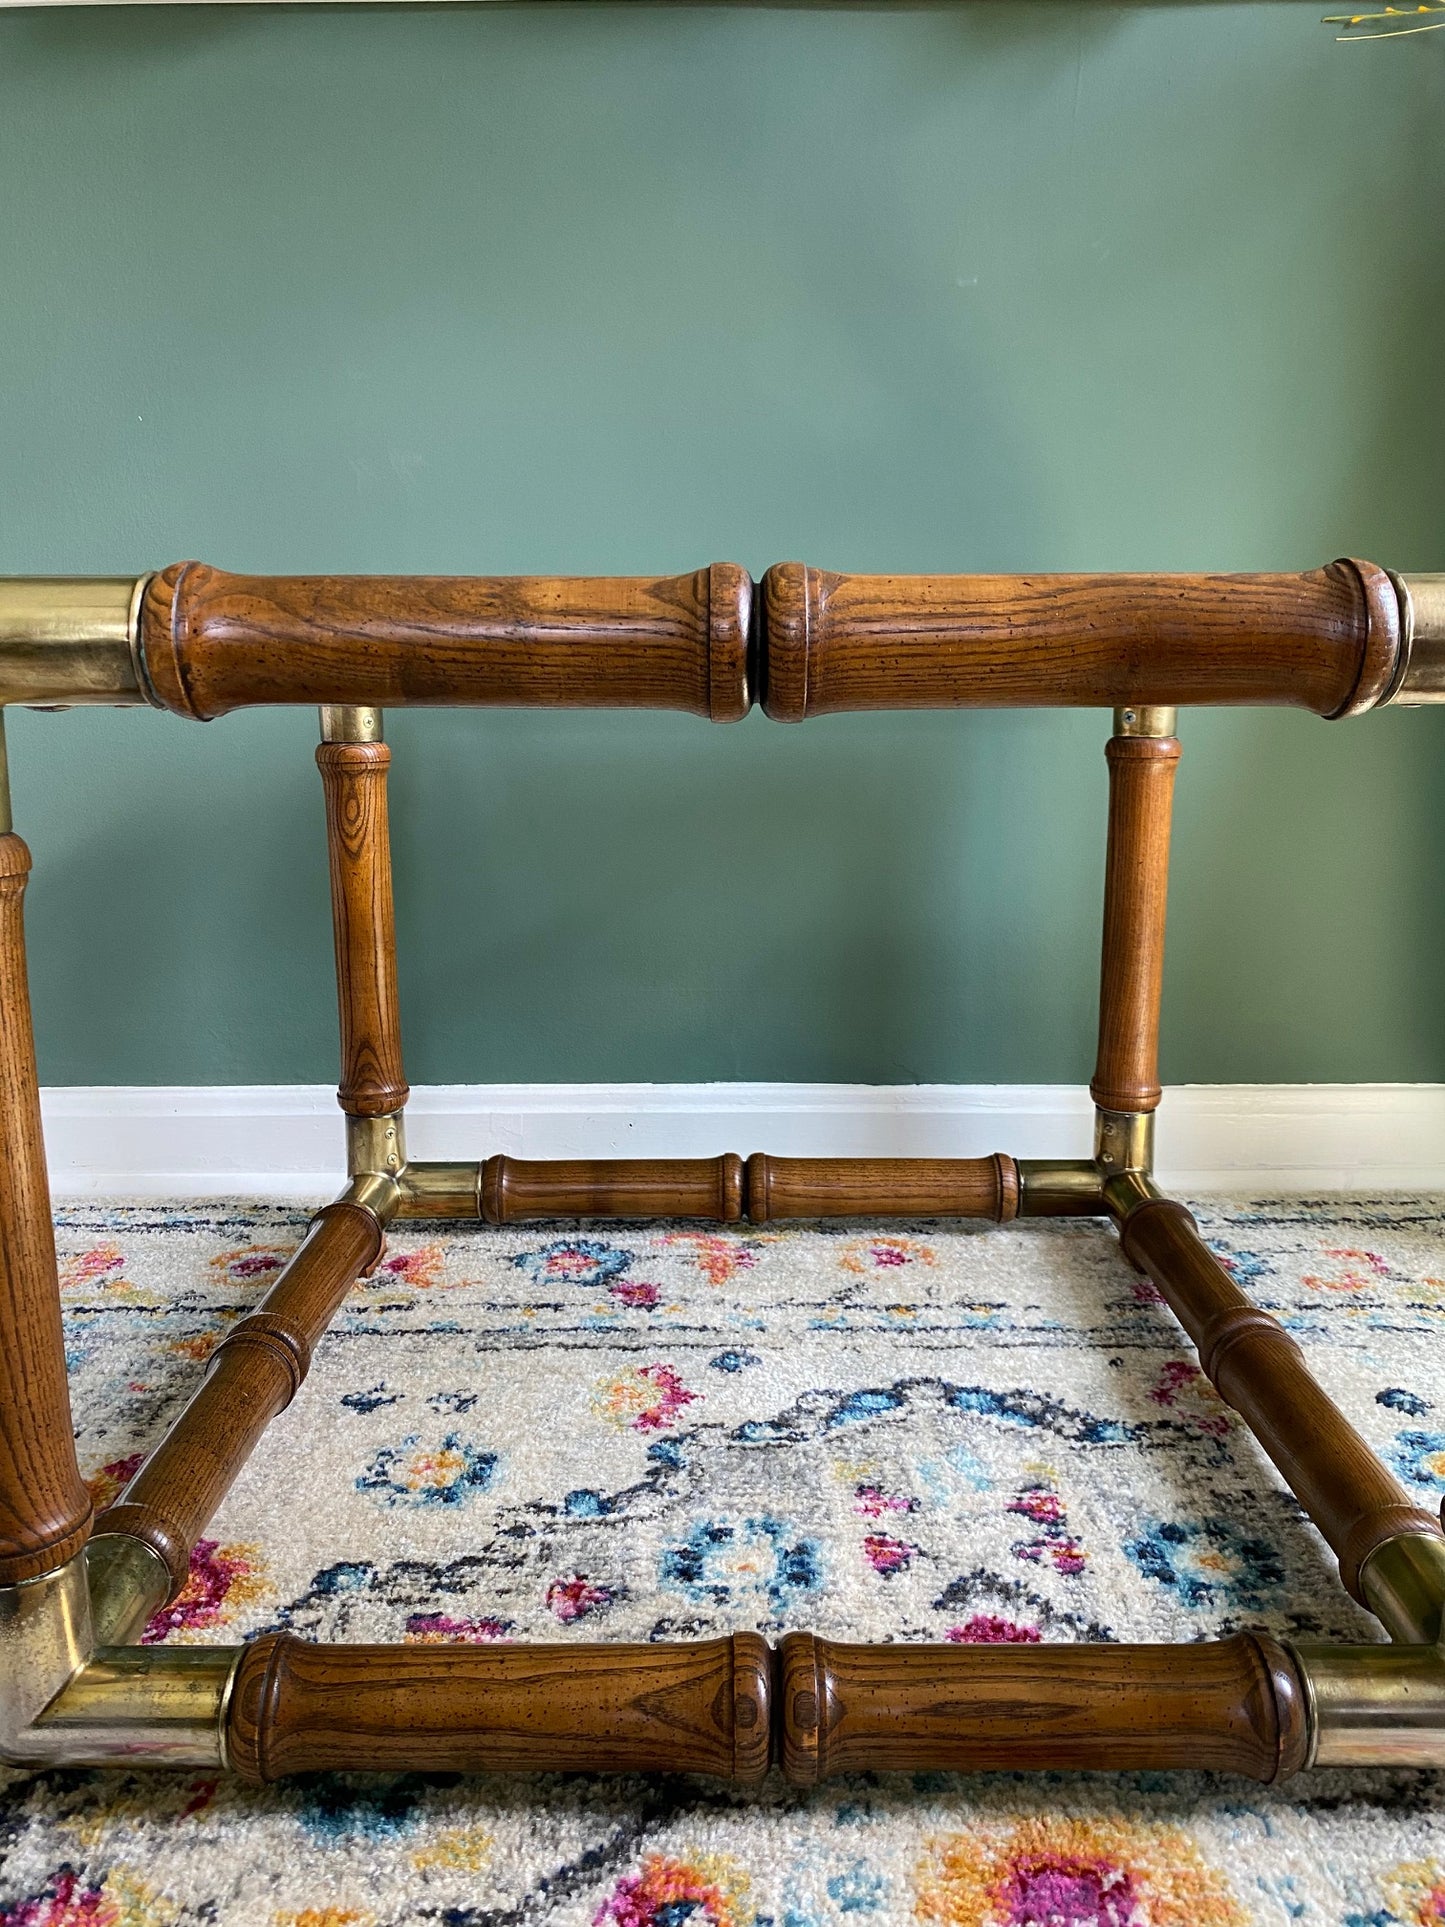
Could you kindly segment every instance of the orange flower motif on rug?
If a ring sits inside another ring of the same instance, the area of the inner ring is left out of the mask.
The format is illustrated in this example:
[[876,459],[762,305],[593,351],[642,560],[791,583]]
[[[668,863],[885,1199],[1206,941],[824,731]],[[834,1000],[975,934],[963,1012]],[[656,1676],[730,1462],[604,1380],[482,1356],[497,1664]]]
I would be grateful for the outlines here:
[[593,1399],[594,1410],[607,1422],[620,1428],[647,1432],[669,1430],[680,1412],[699,1399],[700,1394],[688,1389],[675,1369],[663,1362],[629,1369],[598,1384]]
[[770,1240],[765,1238],[745,1240],[705,1233],[679,1232],[665,1234],[660,1241],[662,1246],[682,1249],[697,1269],[714,1286],[726,1285],[739,1271],[752,1269],[757,1265],[759,1247]]
[[1248,1917],[1233,1896],[1223,1876],[1207,1866],[1192,1839],[1182,1830],[1106,1816],[1084,1819],[1037,1816],[1023,1820],[1004,1833],[968,1832],[937,1840],[919,1872],[917,1916],[945,1927],[1247,1927]]
[[741,1868],[721,1856],[705,1855],[686,1861],[656,1855],[648,1857],[639,1873],[624,1876],[594,1916],[593,1927],[672,1927],[685,1921],[692,1927],[746,1927],[755,1915],[747,1900],[747,1876]]
[[1385,1877],[1382,1884],[1391,1912],[1410,1927],[1445,1927],[1445,1862],[1432,1860],[1403,1864]]
[[264,1560],[257,1546],[246,1544],[219,1545],[216,1540],[202,1538],[195,1545],[185,1586],[176,1598],[151,1618],[142,1637],[143,1644],[158,1644],[174,1634],[196,1632],[230,1623],[238,1610],[254,1604],[271,1591]]

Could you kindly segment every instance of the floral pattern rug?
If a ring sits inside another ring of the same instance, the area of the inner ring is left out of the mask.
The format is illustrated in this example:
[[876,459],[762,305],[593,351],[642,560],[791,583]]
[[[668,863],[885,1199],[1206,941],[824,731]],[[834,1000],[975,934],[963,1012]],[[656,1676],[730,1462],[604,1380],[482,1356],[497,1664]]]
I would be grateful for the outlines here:
[[[148,1641],[228,1642],[275,1626],[339,1640],[669,1639],[804,1626],[840,1638],[965,1641],[1201,1639],[1241,1628],[1363,1639],[1379,1631],[1339,1590],[1328,1553],[1243,1429],[1212,1393],[1166,1309],[1099,1223],[716,1232],[691,1226],[394,1229],[384,1263],[350,1295],[298,1398],[272,1429],[198,1548],[186,1592],[147,1629]],[[210,1775],[74,1772],[0,1774],[0,1927],[384,1927],[552,1922],[591,1927],[1264,1927],[1445,1927],[1445,1775],[1411,1771],[1312,1774],[1275,1793],[1222,1775],[863,1777],[796,1794],[774,1777],[756,1794],[700,1780],[327,1775],[256,1793]],[[1445,1244],[1438,1200],[1216,1201],[1198,1209],[1204,1233],[1239,1280],[1295,1333],[1332,1394],[1424,1504],[1445,1492]],[[303,1213],[267,1205],[84,1205],[61,1211],[62,1284],[80,1453],[98,1500],[111,1498],[195,1384],[217,1335],[255,1303],[303,1230]]]

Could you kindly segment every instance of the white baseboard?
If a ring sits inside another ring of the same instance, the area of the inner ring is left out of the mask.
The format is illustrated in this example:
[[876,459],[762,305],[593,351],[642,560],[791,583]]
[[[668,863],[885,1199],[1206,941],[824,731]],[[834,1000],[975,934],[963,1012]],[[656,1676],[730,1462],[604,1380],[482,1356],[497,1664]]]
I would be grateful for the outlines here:
[[[459,1085],[416,1088],[407,1112],[410,1153],[419,1158],[473,1159],[499,1151],[526,1157],[705,1156],[728,1149],[798,1155],[972,1156],[1003,1149],[1020,1158],[1087,1155],[1093,1109],[1083,1086],[900,1086],[722,1083],[687,1085]],[[55,1196],[323,1198],[334,1193],[343,1178],[342,1123],[330,1086],[245,1086],[241,1087],[59,1087],[41,1094]],[[1167,1091],[1158,1126],[1158,1162],[1162,1181],[1182,1192],[1306,1193],[1445,1190],[1445,1085],[1184,1085]]]

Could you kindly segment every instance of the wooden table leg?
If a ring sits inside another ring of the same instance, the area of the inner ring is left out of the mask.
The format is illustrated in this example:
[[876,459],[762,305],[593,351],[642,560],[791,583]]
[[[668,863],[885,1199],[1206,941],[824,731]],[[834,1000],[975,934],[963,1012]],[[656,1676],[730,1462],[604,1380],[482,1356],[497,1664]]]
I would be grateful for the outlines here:
[[60,1312],[55,1246],[43,1144],[25,953],[22,903],[32,859],[23,840],[6,827],[0,835],[0,1587],[32,1579],[63,1565],[83,1547],[92,1510],[75,1455]]
[[1173,783],[1180,753],[1172,710],[1139,708],[1116,711],[1115,732],[1107,747],[1110,783],[1098,1050],[1091,1092],[1100,1112],[1138,1116],[1154,1112],[1159,1103],[1158,1050]]
[[409,1094],[402,1065],[387,794],[390,751],[382,739],[380,711],[335,707],[322,710],[323,741],[315,752],[325,795],[341,1037],[342,1075],[337,1099],[351,1117],[378,1118],[402,1109]]

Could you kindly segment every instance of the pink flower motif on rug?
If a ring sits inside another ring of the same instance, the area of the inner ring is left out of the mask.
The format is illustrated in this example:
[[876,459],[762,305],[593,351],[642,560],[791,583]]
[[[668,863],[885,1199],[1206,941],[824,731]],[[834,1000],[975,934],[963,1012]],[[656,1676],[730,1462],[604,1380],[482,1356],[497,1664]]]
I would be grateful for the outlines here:
[[421,1289],[433,1288],[440,1280],[443,1266],[443,1251],[440,1245],[430,1244],[413,1251],[397,1251],[386,1257],[377,1265],[368,1282],[374,1285],[398,1283]]
[[1015,1543],[1011,1550],[1015,1558],[1036,1564],[1050,1564],[1064,1576],[1076,1576],[1085,1570],[1087,1560],[1080,1541],[1069,1533],[1066,1511],[1060,1494],[1041,1482],[1036,1482],[1022,1489],[1007,1505],[1006,1511],[1025,1517],[1041,1529],[1035,1540]]
[[1224,1438],[1229,1434],[1230,1419],[1218,1395],[1197,1364],[1184,1360],[1172,1360],[1165,1363],[1148,1395],[1153,1402],[1174,1412],[1181,1421],[1195,1431],[1209,1436]]
[[611,1379],[601,1381],[594,1392],[593,1405],[599,1416],[619,1428],[647,1432],[668,1430],[683,1410],[702,1396],[687,1388],[675,1368],[663,1363],[655,1363],[640,1367],[629,1367]]
[[946,1629],[943,1636],[946,1641],[953,1643],[1040,1643],[1041,1634],[1038,1628],[1019,1624],[992,1614],[981,1614],[974,1616],[963,1624]]
[[928,1245],[907,1237],[880,1236],[851,1241],[842,1248],[838,1262],[843,1269],[859,1274],[905,1267],[916,1263],[931,1267],[937,1264],[936,1252]]
[[856,1488],[854,1511],[866,1518],[878,1518],[893,1513],[911,1513],[917,1509],[917,1498],[888,1495],[877,1485],[861,1485]]
[[745,1901],[746,1876],[722,1857],[708,1855],[691,1862],[650,1855],[639,1873],[624,1876],[594,1916],[593,1927],[683,1927],[743,1927],[753,1916]]
[[119,1282],[118,1278],[108,1276],[123,1269],[124,1261],[119,1245],[107,1243],[77,1254],[60,1258],[58,1268],[59,1283],[62,1290],[79,1289],[103,1280],[109,1285]]
[[228,1623],[239,1609],[255,1602],[269,1590],[259,1549],[252,1545],[221,1545],[213,1539],[200,1539],[192,1552],[188,1577],[180,1595],[151,1618],[141,1638],[144,1644],[160,1643],[178,1631],[191,1632]]
[[220,1254],[209,1261],[212,1268],[220,1271],[228,1282],[245,1283],[266,1277],[279,1270],[294,1253],[295,1245],[243,1247]]
[[887,1578],[907,1569],[919,1548],[883,1533],[873,1533],[865,1536],[863,1542],[864,1555],[874,1571]]
[[630,1309],[653,1310],[660,1301],[660,1288],[655,1283],[622,1279],[609,1286],[609,1294],[614,1300]]
[[438,1613],[413,1613],[407,1618],[404,1635],[405,1643],[449,1644],[454,1643],[482,1644],[508,1640],[512,1634],[513,1622],[495,1617],[457,1618]]
[[144,1462],[145,1452],[137,1451],[108,1462],[85,1480],[97,1514],[112,1504]]
[[614,1594],[607,1586],[590,1581],[586,1574],[579,1573],[566,1578],[553,1578],[546,1590],[545,1603],[561,1623],[569,1624],[595,1613],[605,1612],[613,1603]]
[[40,1891],[8,1906],[0,1904],[0,1927],[151,1927],[151,1923],[173,1920],[174,1910],[126,1868],[113,1867],[96,1886],[85,1880],[68,1862],[55,1869]]
[[52,1874],[44,1890],[9,1907],[0,1908],[0,1927],[119,1927],[121,1916],[120,1907],[98,1887],[82,1886],[78,1875],[66,1865]]
[[1355,1294],[1374,1289],[1391,1275],[1387,1261],[1377,1254],[1361,1249],[1326,1247],[1321,1252],[1322,1257],[1342,1261],[1338,1267],[1330,1267],[1339,1274],[1330,1277],[1308,1273],[1301,1274],[1301,1284],[1312,1289],[1338,1293]]
[[982,1831],[956,1834],[936,1842],[919,1875],[916,1916],[944,1927],[1245,1927],[1246,1918],[1222,1875],[1207,1866],[1193,1841],[1182,1830],[1109,1816],[1061,1819],[1041,1816],[1024,1819],[1002,1835]]

